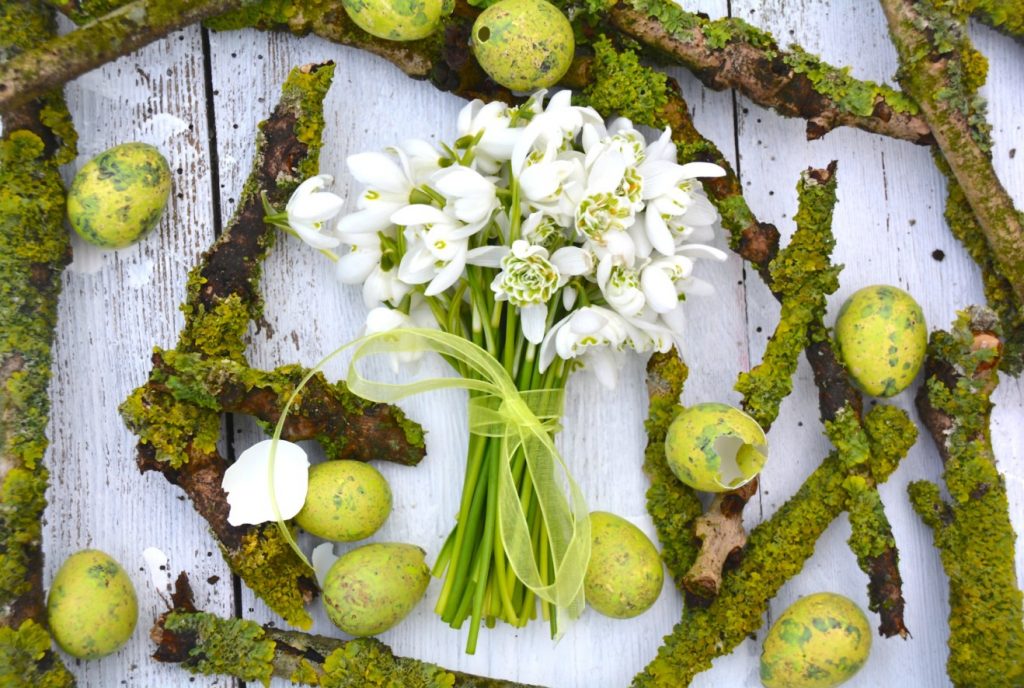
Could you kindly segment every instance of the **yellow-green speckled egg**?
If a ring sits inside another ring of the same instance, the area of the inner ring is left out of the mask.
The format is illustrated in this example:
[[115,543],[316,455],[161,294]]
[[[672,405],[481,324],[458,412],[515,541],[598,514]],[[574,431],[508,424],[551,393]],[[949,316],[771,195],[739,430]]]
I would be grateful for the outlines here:
[[659,597],[663,583],[663,571],[660,557],[653,543],[639,528],[615,514],[595,510],[590,515],[591,539],[591,554],[584,580],[586,601],[593,609],[605,616],[622,619],[635,617],[650,608]]
[[890,397],[907,388],[915,378],[925,358],[927,343],[926,323],[921,307],[907,292],[895,287],[884,285],[876,285],[860,289],[848,298],[841,308],[835,326],[835,337],[841,360],[856,384],[862,391],[875,396]]
[[67,212],[71,226],[87,242],[103,248],[113,249],[126,247],[140,239],[156,225],[165,208],[171,187],[171,176],[167,161],[155,147],[142,143],[126,143],[114,147],[96,156],[82,167],[74,178],[67,198]]
[[339,629],[353,636],[366,636],[375,635],[390,629],[408,615],[425,593],[431,575],[425,561],[425,552],[417,546],[398,543],[374,543],[354,549],[338,559],[325,576],[323,587],[323,601],[328,617]]
[[758,422],[742,411],[723,403],[701,403],[682,410],[670,424],[665,441],[666,458],[673,473],[684,483],[696,489],[711,492],[722,492],[737,488],[750,480],[760,472],[766,459],[766,437]]
[[433,33],[439,28],[442,18],[452,11],[454,4],[451,0],[343,0],[342,4],[348,15],[358,26],[368,33],[376,37],[392,41],[410,41],[425,38]]
[[376,468],[363,462],[346,460],[326,461],[310,468],[307,494],[303,507],[295,517],[296,523],[311,534],[329,540],[347,542],[360,540],[370,536],[382,526],[390,513],[392,505],[392,494],[388,483]]
[[872,641],[872,633],[867,618],[854,602],[843,596],[831,593],[819,593],[802,598],[789,607],[778,619],[765,638],[760,665],[760,679],[766,688],[830,688],[840,685],[855,675],[867,661]]
[[574,37],[571,24],[559,9],[545,0],[501,0],[481,13],[473,25],[471,39],[473,52],[484,71],[497,83],[515,91],[531,91],[552,86],[557,83],[570,67],[575,50]]
[[63,650],[72,656],[83,659],[93,659],[109,655],[126,643],[135,629],[138,613],[136,594],[128,575],[116,561],[104,552],[96,550],[82,550],[69,557],[57,572],[50,589],[48,599],[48,620],[53,637]]

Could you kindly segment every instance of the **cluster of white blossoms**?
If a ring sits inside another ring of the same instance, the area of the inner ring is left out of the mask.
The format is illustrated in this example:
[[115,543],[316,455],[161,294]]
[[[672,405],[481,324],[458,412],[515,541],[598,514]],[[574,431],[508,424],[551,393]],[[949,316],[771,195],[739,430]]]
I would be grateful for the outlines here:
[[725,259],[723,251],[709,245],[718,217],[698,178],[723,176],[722,168],[705,162],[678,164],[669,129],[649,144],[626,118],[606,124],[594,109],[571,105],[569,91],[560,91],[545,104],[543,90],[519,107],[473,101],[459,113],[457,141],[447,147],[415,139],[384,151],[349,156],[348,170],[364,187],[354,211],[343,216],[334,231],[327,229],[337,198],[322,189],[330,178],[307,180],[288,207],[289,220],[297,235],[321,250],[344,244],[336,265],[341,282],[362,285],[370,331],[434,323],[429,298],[470,300],[472,287],[490,288],[493,298],[518,309],[521,331],[525,340],[538,346],[541,371],[557,357],[588,361],[604,384],[613,384],[623,351],[666,351],[682,337],[682,295],[709,292],[709,286],[692,275],[698,258]]

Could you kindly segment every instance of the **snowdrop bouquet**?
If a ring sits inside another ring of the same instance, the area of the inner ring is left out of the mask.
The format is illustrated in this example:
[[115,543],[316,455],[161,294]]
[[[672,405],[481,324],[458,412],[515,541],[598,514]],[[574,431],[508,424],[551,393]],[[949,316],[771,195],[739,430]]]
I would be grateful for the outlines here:
[[[587,511],[570,478],[557,478],[554,464],[561,461],[551,444],[568,375],[582,364],[592,368],[602,383],[612,387],[626,352],[664,352],[683,338],[683,297],[710,291],[708,285],[692,275],[696,260],[724,260],[725,253],[709,245],[718,217],[698,178],[724,175],[720,167],[706,163],[678,164],[668,129],[651,143],[624,118],[606,124],[594,109],[571,105],[571,91],[558,92],[546,103],[543,90],[519,107],[473,101],[459,113],[457,140],[437,147],[420,139],[347,158],[350,173],[366,187],[333,232],[328,226],[340,209],[340,198],[324,190],[331,180],[323,175],[303,182],[284,211],[267,218],[336,260],[339,280],[360,285],[367,308],[366,333],[437,330],[457,337],[484,353],[514,389],[497,385],[499,401],[481,406],[485,412],[508,407],[542,430],[540,439],[492,429],[494,418],[474,423],[460,512],[434,570],[445,578],[436,611],[455,628],[471,620],[468,651],[474,650],[480,623],[499,618],[518,627],[536,615],[537,605],[557,633],[559,613],[575,616],[582,610],[582,583],[589,551]],[[413,362],[427,350],[441,352],[466,379],[489,377],[454,348],[423,346],[392,349],[395,364]],[[472,398],[481,394],[479,386],[468,385]],[[569,484],[571,506],[562,482]]]

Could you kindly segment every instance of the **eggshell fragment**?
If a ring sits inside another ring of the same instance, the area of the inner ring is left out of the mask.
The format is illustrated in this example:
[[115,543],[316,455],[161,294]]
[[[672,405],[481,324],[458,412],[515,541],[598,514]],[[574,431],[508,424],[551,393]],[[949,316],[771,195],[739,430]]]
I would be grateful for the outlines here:
[[666,457],[673,473],[684,483],[696,489],[711,492],[722,492],[734,489],[748,482],[760,472],[767,457],[766,437],[758,422],[740,410],[722,403],[702,403],[683,409],[672,422],[666,436]]

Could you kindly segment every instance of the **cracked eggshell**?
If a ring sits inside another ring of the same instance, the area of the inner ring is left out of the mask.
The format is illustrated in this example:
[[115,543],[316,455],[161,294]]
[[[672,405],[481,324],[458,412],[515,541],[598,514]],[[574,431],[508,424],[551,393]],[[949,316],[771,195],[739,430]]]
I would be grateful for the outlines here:
[[82,550],[70,556],[57,572],[50,589],[47,606],[48,619],[52,635],[61,648],[70,655],[82,659],[95,659],[113,653],[128,641],[136,626],[138,611],[136,594],[130,579],[118,562],[104,552],[97,550]]
[[867,661],[872,641],[872,631],[863,612],[853,601],[843,596],[831,593],[819,593],[799,599],[782,614],[765,637],[760,664],[760,678],[765,688],[833,688],[853,677]]
[[474,23],[471,35],[472,49],[477,60],[486,73],[497,83],[515,91],[531,91],[552,86],[558,82],[570,67],[575,51],[574,36],[571,24],[559,9],[545,0],[501,0],[481,13]]
[[312,535],[333,541],[348,542],[360,540],[369,537],[381,527],[389,516],[392,506],[392,494],[388,483],[376,468],[363,462],[347,460],[333,460],[314,465],[309,471],[309,481],[304,505],[295,517],[295,522]]
[[858,290],[846,300],[840,310],[835,327],[835,336],[840,358],[856,385],[864,392],[873,396],[890,397],[905,389],[912,383],[923,363],[927,347],[927,329],[922,309],[910,294],[898,288],[886,285],[874,285]]
[[442,17],[451,13],[454,3],[450,0],[343,0],[342,4],[349,17],[362,29],[373,36],[390,41],[409,41],[421,39],[431,35],[439,28]]
[[138,241],[156,225],[165,208],[171,188],[171,176],[168,163],[159,150],[148,144],[134,142],[119,145],[101,153],[85,164],[74,177],[67,199],[67,214],[71,226],[86,242],[107,249],[124,248]]
[[425,561],[425,552],[417,546],[397,543],[374,543],[357,548],[340,557],[328,571],[323,586],[323,602],[329,619],[344,632],[357,637],[376,635],[390,629],[406,617],[423,596],[429,583],[430,573]]
[[624,619],[638,616],[651,607],[659,597],[663,584],[663,571],[659,554],[650,539],[632,523],[614,514],[595,510],[590,515],[591,537],[591,553],[584,581],[584,589],[587,602],[595,611],[612,618]]
[[668,430],[665,443],[666,457],[673,473],[684,483],[696,489],[711,492],[724,492],[741,486],[755,477],[761,470],[767,457],[766,437],[758,423],[743,411],[722,403],[702,403],[683,409],[672,422]]

